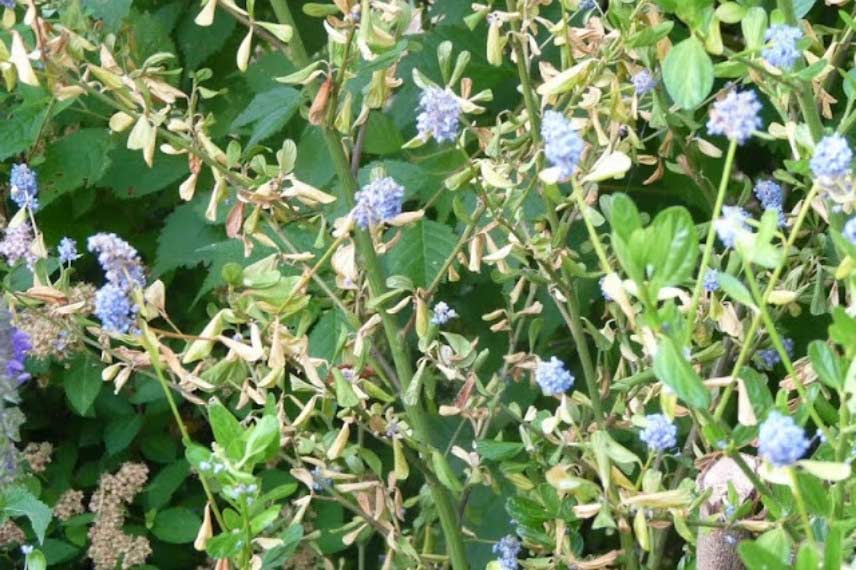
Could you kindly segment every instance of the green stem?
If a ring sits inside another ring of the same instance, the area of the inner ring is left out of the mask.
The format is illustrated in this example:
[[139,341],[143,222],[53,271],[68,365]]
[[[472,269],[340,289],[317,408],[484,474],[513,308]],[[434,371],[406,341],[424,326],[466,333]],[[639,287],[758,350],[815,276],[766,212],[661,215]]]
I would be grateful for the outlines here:
[[[796,240],[798,234],[810,209],[813,201],[819,190],[819,186],[815,183],[805,198],[796,220],[783,248],[784,254],[781,261],[775,269],[761,298],[761,305],[766,304],[770,294],[775,288],[786,264],[787,257]],[[746,341],[742,343],[741,348],[730,377],[736,378],[742,368],[748,360],[749,354],[754,345],[752,341],[757,333],[762,317],[759,311],[753,318],[745,336]],[[731,382],[725,388],[715,409],[713,418],[718,421],[724,413],[730,398],[736,386],[736,382]]]
[[749,262],[744,258],[742,262],[752,295],[758,305],[761,316],[772,342],[779,355],[786,370],[793,380],[797,391],[807,407],[810,416],[817,426],[821,430],[828,441],[832,441],[832,435],[810,401],[803,382],[796,372],[790,357],[784,346],[779,334],[763,300],[753,271]]
[[[571,332],[583,370],[587,390],[591,403],[596,423],[601,430],[604,426],[605,420],[596,373],[581,320],[579,303],[572,289],[566,296],[566,322]],[[561,306],[557,303],[562,313]]]
[[813,545],[817,543],[817,540],[814,533],[805,503],[804,499],[800,490],[796,469],[793,467],[787,467],[792,484],[792,490],[799,513],[801,519],[806,533]]
[[573,195],[582,218],[586,227],[591,242],[594,248],[602,270],[606,273],[612,272],[604,246],[598,235],[596,230],[588,215],[588,207],[585,203],[581,185],[576,179],[572,179]]
[[687,315],[689,323],[694,324],[703,286],[704,277],[711,258],[716,235],[715,222],[719,218],[733,167],[736,152],[737,142],[733,139],[729,144],[711,219],[706,239],[705,246],[690,305]]
[[[795,92],[800,110],[803,117],[807,124],[813,140],[816,142],[820,140],[823,135],[823,126],[816,102],[814,98],[812,85],[810,81],[799,81],[799,87]],[[786,23],[790,26],[798,26],[799,22],[794,11],[793,0],[777,0],[777,6],[782,13]]]

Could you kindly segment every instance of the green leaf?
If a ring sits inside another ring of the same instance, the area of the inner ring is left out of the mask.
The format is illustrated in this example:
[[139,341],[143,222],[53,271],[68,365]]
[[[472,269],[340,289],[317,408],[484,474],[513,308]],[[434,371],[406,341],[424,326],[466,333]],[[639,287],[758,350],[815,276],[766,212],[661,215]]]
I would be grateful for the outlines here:
[[251,465],[259,461],[271,445],[279,441],[279,423],[276,417],[271,415],[264,415],[247,434],[244,453],[244,457],[241,463],[248,463]]
[[189,509],[182,507],[176,507],[159,512],[155,518],[152,529],[152,533],[161,541],[173,544],[184,544],[193,542],[198,532],[202,522],[199,516]]
[[346,379],[338,368],[334,368],[332,372],[335,380],[335,389],[337,404],[343,408],[350,408],[359,404],[359,400],[350,382]]
[[114,455],[126,449],[143,426],[143,418],[140,414],[130,416],[120,416],[110,421],[107,425],[104,431],[104,441],[109,454]]
[[745,40],[747,49],[754,50],[760,50],[764,45],[765,41],[764,36],[767,25],[767,15],[765,10],[761,7],[756,6],[749,9],[741,22],[741,26]]
[[671,338],[663,337],[660,341],[654,360],[654,371],[657,378],[673,390],[679,398],[692,407],[698,409],[706,409],[710,402],[709,392],[702,383],[701,379],[684,357]]
[[542,505],[530,499],[520,496],[515,496],[510,498],[506,502],[506,510],[510,518],[515,520],[522,524],[532,527],[539,527],[544,522],[555,518]]
[[215,399],[210,402],[208,406],[208,414],[209,420],[216,442],[226,450],[230,451],[234,444],[240,440],[244,433],[244,430],[238,421],[232,414],[220,401]]
[[750,292],[746,286],[736,278],[729,274],[724,272],[719,272],[718,277],[720,286],[725,293],[733,299],[738,302],[749,307],[755,306]]
[[645,27],[639,32],[631,36],[627,42],[627,47],[632,48],[644,47],[652,45],[669,35],[674,25],[673,21],[666,21],[650,27]]
[[262,566],[263,570],[273,570],[282,568],[286,562],[290,559],[303,537],[303,529],[301,525],[297,524],[293,524],[276,537],[282,540],[282,544],[267,551],[263,554],[262,561]]
[[186,156],[165,155],[159,152],[155,152],[154,167],[150,168],[145,162],[140,152],[127,149],[124,145],[116,145],[109,154],[109,166],[98,182],[98,186],[111,188],[115,196],[121,199],[133,199],[159,191],[177,182],[184,177],[189,175]]
[[7,100],[2,103],[7,110],[0,121],[0,160],[4,160],[25,150],[33,144],[46,117],[49,99],[44,99],[35,102],[18,105],[11,105]]
[[243,534],[236,530],[235,532],[224,532],[211,538],[206,545],[206,551],[211,558],[220,559],[230,558],[240,553]]
[[817,570],[819,562],[819,556],[816,548],[812,545],[806,542],[801,545],[798,552],[794,569],[797,570]]
[[679,284],[692,276],[698,255],[698,237],[689,213],[684,207],[670,207],[657,215],[646,234],[645,244],[648,249],[647,262],[645,266],[654,289],[653,295],[661,288]]
[[852,355],[854,350],[856,350],[856,319],[847,314],[845,310],[841,307],[834,307],[832,311],[833,321],[829,328],[829,333],[830,339],[844,347],[848,355]]
[[34,550],[26,555],[26,570],[45,570],[47,567],[47,563],[45,555],[39,550]]
[[86,416],[100,391],[103,383],[101,378],[102,364],[90,351],[84,351],[76,356],[71,363],[67,372],[64,376],[63,385],[67,399],[76,413],[82,416]]
[[190,466],[186,460],[181,459],[161,469],[146,488],[145,497],[146,506],[148,510],[157,510],[167,505],[176,491],[186,479],[190,472]]
[[675,45],[670,51],[663,64],[663,80],[669,94],[676,103],[683,109],[693,109],[703,102],[710,92],[713,85],[713,63],[700,42],[693,36]]
[[396,154],[400,152],[404,141],[398,129],[393,121],[386,115],[378,111],[374,111],[369,114],[366,130],[363,149],[365,153],[379,155]]
[[434,450],[432,453],[432,464],[435,475],[443,485],[457,495],[463,491],[463,486],[449,464],[446,458],[441,452]]
[[46,206],[62,195],[97,181],[102,177],[110,163],[109,153],[114,143],[107,130],[102,128],[92,128],[79,130],[48,145],[45,161],[38,170],[40,186],[39,200],[42,206]]
[[816,2],[816,0],[793,0],[793,6],[795,15],[797,19],[803,18],[812,8]]
[[212,25],[206,27],[198,26],[194,21],[199,11],[194,9],[188,9],[185,14],[175,34],[176,43],[181,52],[184,65],[189,69],[196,69],[211,56],[222,50],[228,45],[227,41],[236,27],[236,20],[224,10],[217,10]]
[[87,13],[98,19],[102,19],[108,31],[116,31],[124,18],[128,16],[132,2],[132,0],[83,0],[82,4]]
[[455,235],[449,226],[431,220],[423,219],[405,228],[400,241],[387,256],[387,265],[389,269],[389,274],[400,274],[410,278],[417,287],[426,287],[437,275],[446,259],[452,252],[456,244]]
[[838,358],[835,354],[825,342],[818,340],[813,340],[808,347],[808,354],[813,368],[822,382],[833,389],[840,390],[843,382],[843,376]]
[[51,519],[52,513],[50,508],[36,497],[28,490],[21,486],[13,486],[1,491],[0,504],[3,514],[13,517],[27,516],[40,544],[44,541],[45,533]]
[[489,440],[482,440],[477,442],[476,447],[477,452],[485,459],[493,461],[505,461],[511,459],[524,450],[524,444],[517,442],[504,442]]
[[232,123],[231,128],[236,129],[247,126],[252,125],[251,136],[246,146],[248,148],[281,130],[288,122],[297,110],[300,96],[298,91],[290,87],[282,86],[266,91],[255,96],[247,107]]
[[787,570],[787,565],[781,562],[778,557],[755,542],[749,541],[743,541],[738,547],[738,554],[746,566],[747,570]]

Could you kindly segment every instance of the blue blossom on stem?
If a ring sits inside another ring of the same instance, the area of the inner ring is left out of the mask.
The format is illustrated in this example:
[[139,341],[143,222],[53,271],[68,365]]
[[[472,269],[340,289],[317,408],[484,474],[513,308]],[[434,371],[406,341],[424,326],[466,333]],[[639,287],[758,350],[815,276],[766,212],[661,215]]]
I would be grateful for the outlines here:
[[641,96],[651,91],[656,87],[657,81],[647,69],[644,69],[634,75],[631,80],[637,95]]
[[16,225],[7,228],[3,239],[0,243],[0,255],[6,258],[7,263],[11,266],[16,264],[19,260],[24,259],[31,269],[36,259],[31,250],[34,238],[30,222],[26,220]]
[[57,248],[60,262],[63,263],[71,263],[79,257],[76,241],[68,237],[65,237],[61,239]]
[[581,11],[589,10],[595,8],[597,4],[596,0],[580,0],[578,7],[578,10]]
[[720,288],[719,281],[719,272],[716,270],[708,268],[705,272],[703,279],[703,289],[708,292],[712,292],[716,291]]
[[754,187],[754,193],[760,202],[763,208],[767,209],[774,208],[781,208],[783,204],[783,194],[781,186],[772,180],[767,179],[758,181]]
[[676,426],[663,414],[651,414],[646,417],[646,426],[640,433],[640,439],[648,446],[649,450],[656,451],[663,451],[671,448],[675,446],[677,442],[676,438],[677,430]]
[[799,460],[806,452],[811,442],[806,437],[803,428],[795,424],[793,419],[774,410],[770,412],[767,418],[761,425],[759,431],[759,453],[766,460],[777,467],[787,467]]
[[34,211],[39,208],[39,203],[37,198],[38,188],[37,175],[25,164],[20,164],[12,166],[10,177],[10,195],[13,201],[17,204],[19,208],[29,208]]
[[442,325],[454,318],[458,317],[458,313],[444,301],[437,302],[433,309],[433,315],[431,322],[436,325]]
[[356,202],[353,212],[354,219],[359,227],[366,229],[393,218],[401,213],[404,196],[404,188],[392,178],[387,176],[366,184],[355,196]]
[[847,221],[844,225],[842,232],[844,238],[848,240],[851,244],[856,245],[856,215]]
[[786,70],[792,69],[801,56],[801,54],[797,46],[797,42],[803,38],[803,33],[800,28],[783,24],[776,24],[769,27],[765,34],[765,39],[768,43],[762,51],[763,58],[771,65]]
[[[774,348],[770,348],[758,351],[757,356],[762,368],[769,370],[773,368],[782,361],[778,351]],[[790,338],[782,338],[782,344],[788,357],[793,357],[794,341]]]
[[521,547],[520,543],[513,535],[507,535],[494,545],[492,549],[493,553],[497,555],[499,564],[502,570],[516,570],[519,568],[518,557]]
[[726,247],[734,247],[737,237],[743,233],[750,231],[747,222],[750,218],[749,214],[742,208],[735,206],[722,206],[722,216],[714,222],[716,231],[719,238]]
[[115,234],[109,233],[99,233],[88,238],[87,246],[89,251],[97,254],[98,261],[104,271],[108,282],[123,289],[128,290],[137,286],[141,287],[145,285],[145,272],[140,258],[136,249]]
[[707,125],[708,132],[713,135],[722,135],[740,144],[744,143],[751,137],[752,133],[763,126],[759,115],[762,106],[754,90],[749,90],[740,92],[733,90],[726,97],[714,103]]
[[6,8],[13,9],[15,8],[15,0],[0,0],[0,6],[2,6]]
[[95,293],[95,314],[101,320],[103,328],[109,332],[124,334],[137,334],[136,319],[139,308],[131,297],[131,291],[112,283],[107,283]]
[[813,174],[823,183],[829,183],[849,175],[853,154],[845,137],[838,134],[834,134],[825,137],[817,144],[809,164]]
[[420,138],[426,140],[432,136],[439,143],[455,140],[459,131],[461,107],[457,98],[450,90],[432,86],[425,89],[420,96],[419,107],[420,112],[417,118],[417,127]]
[[564,363],[554,356],[548,361],[540,361],[536,370],[536,380],[545,395],[556,395],[564,393],[571,389],[573,386],[575,378],[565,367]]
[[24,417],[17,405],[20,400],[18,390],[21,384],[30,377],[25,370],[25,362],[27,354],[31,348],[30,341],[26,334],[14,327],[11,322],[11,315],[5,307],[0,306],[0,488],[14,481],[18,475],[19,453],[15,444],[19,439],[19,427],[24,422]]
[[570,121],[557,111],[549,110],[544,113],[542,122],[541,131],[545,146],[545,155],[550,164],[558,169],[560,179],[564,180],[570,178],[574,172],[581,158],[584,148],[584,142],[574,128]]

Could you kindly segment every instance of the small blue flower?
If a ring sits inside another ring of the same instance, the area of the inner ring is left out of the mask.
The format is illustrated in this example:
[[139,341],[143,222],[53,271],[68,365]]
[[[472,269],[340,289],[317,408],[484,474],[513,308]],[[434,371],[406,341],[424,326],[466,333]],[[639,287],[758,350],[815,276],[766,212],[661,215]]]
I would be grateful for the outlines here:
[[825,137],[817,144],[809,164],[814,175],[824,183],[832,182],[849,174],[853,154],[846,139],[837,133]]
[[455,140],[459,131],[461,107],[457,97],[449,90],[431,86],[422,91],[419,104],[420,113],[417,117],[417,128],[420,137],[425,140],[432,136],[438,143]]
[[59,259],[61,263],[71,263],[79,257],[77,249],[77,245],[76,241],[68,237],[64,237],[60,241],[58,248]]
[[13,9],[15,8],[15,0],[0,0],[0,6],[2,6],[6,8]]
[[647,445],[650,450],[657,451],[663,451],[675,447],[677,443],[676,437],[677,433],[677,428],[664,414],[651,414],[646,417],[646,426],[640,433],[640,439]]
[[803,33],[798,27],[781,24],[776,24],[769,27],[765,34],[765,38],[769,44],[762,51],[762,55],[767,62],[771,65],[789,71],[800,58],[801,54],[797,46],[797,42],[803,38]]
[[145,287],[145,271],[137,251],[127,242],[112,233],[98,233],[88,238],[87,245],[89,251],[98,254],[97,258],[104,272],[108,282],[126,291],[136,287]]
[[596,0],[580,0],[578,7],[578,10],[581,11],[589,10],[595,8],[597,4]]
[[536,380],[545,395],[558,395],[566,392],[572,388],[574,383],[575,378],[565,367],[564,363],[554,356],[548,361],[540,361],[536,371]]
[[29,336],[22,330],[12,327],[11,330],[9,352],[6,359],[6,375],[18,385],[22,384],[30,378],[30,374],[26,372],[25,366],[26,358],[32,348]]
[[754,188],[754,192],[761,204],[763,208],[767,209],[774,208],[781,208],[783,204],[783,194],[781,186],[772,180],[767,179],[758,181]]
[[560,179],[565,180],[572,176],[581,158],[584,148],[584,142],[572,125],[570,121],[557,111],[549,110],[544,113],[542,122],[541,131],[545,146],[545,156],[552,166],[558,168]]
[[643,69],[643,70],[634,75],[631,80],[637,96],[641,96],[653,90],[657,86],[657,81],[647,69]]
[[757,356],[760,366],[767,370],[774,368],[781,360],[781,359],[777,351],[773,348],[758,351]]
[[847,221],[844,225],[842,232],[843,236],[851,243],[856,246],[856,215]]
[[131,298],[128,290],[112,283],[107,283],[95,293],[95,314],[101,320],[103,328],[107,331],[122,334],[137,334],[136,318],[139,308]]
[[317,466],[311,472],[313,481],[312,484],[313,491],[322,491],[331,489],[333,485],[333,480],[325,476],[321,467]]
[[716,291],[720,288],[719,279],[719,274],[717,270],[712,269],[708,268],[705,273],[703,277],[703,289],[708,292],[712,292]]
[[38,183],[36,173],[30,169],[25,163],[12,166],[10,180],[10,195],[13,201],[17,204],[19,208],[28,208],[34,211],[39,208],[39,203],[36,196],[38,192]]
[[521,549],[520,543],[513,535],[507,535],[494,545],[492,549],[493,553],[497,555],[499,564],[502,570],[517,570],[519,566],[517,558]]
[[735,90],[728,93],[726,97],[714,103],[707,125],[708,132],[713,135],[722,135],[740,144],[745,143],[751,136],[754,131],[758,130],[763,126],[759,116],[762,106],[754,90],[739,92]]
[[441,301],[436,303],[433,309],[433,316],[431,322],[436,325],[441,325],[445,324],[452,319],[459,316],[453,308],[449,307],[447,303]]
[[722,215],[719,219],[715,221],[715,229],[722,243],[727,247],[734,247],[737,238],[742,234],[749,231],[749,227],[747,222],[750,218],[749,214],[742,208],[735,206],[723,206],[722,211]]
[[354,218],[359,227],[366,229],[393,218],[401,213],[404,194],[404,188],[391,177],[383,177],[366,185],[355,195],[356,203],[353,212]]
[[777,467],[788,467],[804,456],[810,444],[803,429],[794,423],[793,419],[774,410],[770,412],[767,418],[759,428],[759,453],[763,458]]

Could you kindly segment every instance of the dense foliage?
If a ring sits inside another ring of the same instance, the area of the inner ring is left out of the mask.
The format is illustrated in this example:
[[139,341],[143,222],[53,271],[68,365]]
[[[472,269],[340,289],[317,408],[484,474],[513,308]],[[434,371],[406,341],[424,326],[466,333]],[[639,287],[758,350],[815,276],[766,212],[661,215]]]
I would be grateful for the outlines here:
[[838,570],[856,558],[856,480],[851,474],[856,426],[856,202],[849,135],[856,121],[856,6],[847,0],[428,0],[202,0],[2,0],[0,161],[4,181],[0,326],[0,568],[315,569],[477,569],[718,568]]

